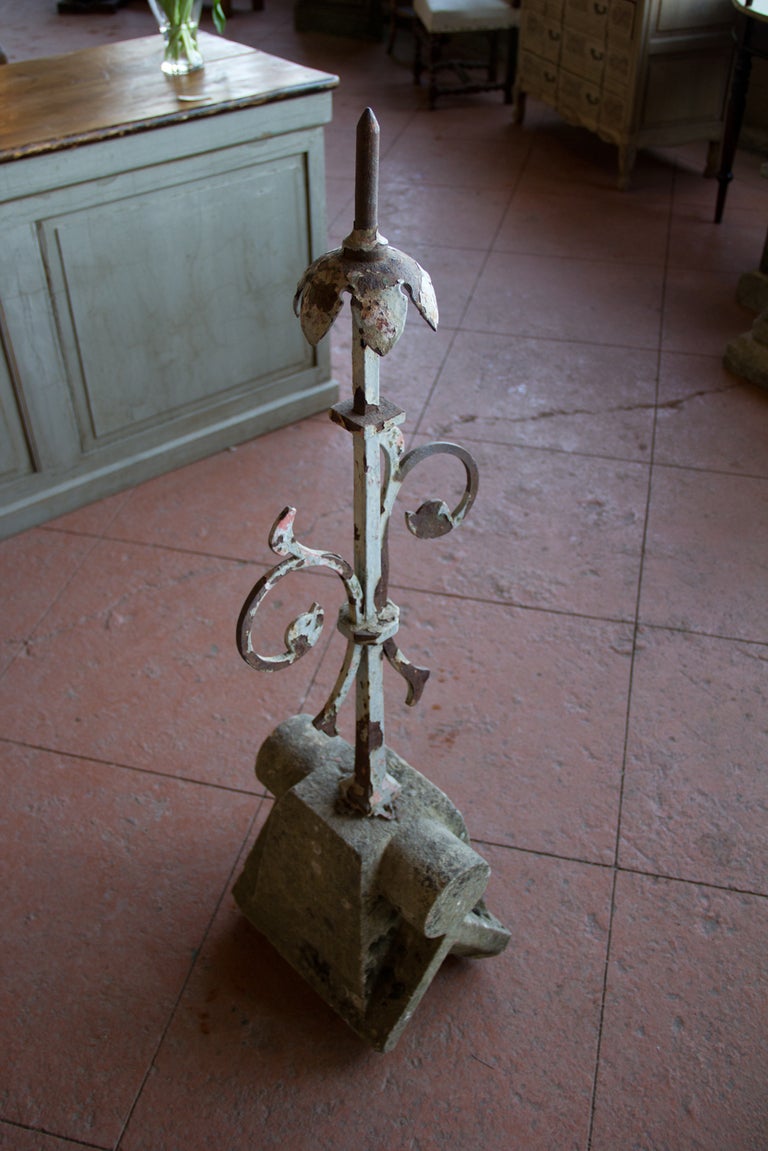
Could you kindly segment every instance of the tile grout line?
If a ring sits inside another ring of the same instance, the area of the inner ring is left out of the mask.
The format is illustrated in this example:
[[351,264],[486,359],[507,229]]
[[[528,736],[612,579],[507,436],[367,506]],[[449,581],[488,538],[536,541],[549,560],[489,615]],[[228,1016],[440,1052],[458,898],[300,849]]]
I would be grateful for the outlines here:
[[510,186],[506,202],[495,230],[486,249],[478,271],[465,299],[461,313],[455,326],[445,354],[441,362],[432,385],[425,399],[415,425],[410,431],[411,439],[419,434],[425,415],[438,388],[443,370],[459,334],[465,332],[464,322],[475,295],[476,290],[484,275],[490,258],[494,251],[497,239],[528,165],[534,144],[530,140],[516,177]]
[[639,867],[615,865],[611,862],[589,859],[578,856],[561,854],[555,851],[502,843],[495,840],[472,836],[471,841],[473,846],[483,846],[522,855],[545,859],[549,859],[604,871],[615,871],[619,874],[635,875],[644,878],[711,890],[728,894],[742,895],[754,898],[768,900],[768,890],[762,891],[751,888],[669,874],[653,870],[645,870]]
[[[10,659],[6,667],[0,671],[0,684],[21,655],[21,653],[34,638],[40,629],[42,624],[62,598],[77,576],[79,576],[84,566],[99,546],[104,540],[104,531],[108,529],[121,510],[122,504],[110,516],[102,532],[93,535],[85,533],[79,538],[88,538],[92,540],[91,546],[85,551],[68,578],[21,640],[17,649]],[[45,525],[29,530],[33,531],[45,532]],[[126,502],[132,497],[130,491]]]
[[675,179],[674,173],[668,200],[665,252],[659,306],[658,337],[656,356],[655,400],[650,441],[644,522],[640,551],[630,665],[628,679],[623,745],[616,816],[616,829],[608,921],[597,1036],[586,1145],[586,1151],[592,1151],[599,1087],[607,997],[616,909],[616,897],[619,874],[624,872],[619,863],[621,839],[621,830],[630,734],[630,726],[640,623],[641,600],[652,499],[664,330],[664,311],[666,302],[668,265],[670,253]]
[[232,864],[220,895],[216,902],[200,940],[198,947],[194,950],[186,975],[183,979],[178,993],[168,1013],[166,1024],[162,1031],[133,1100],[132,1104],[128,1107],[125,1119],[113,1147],[113,1151],[118,1151],[127,1132],[134,1114],[167,1036],[174,1021],[195,969],[223,903],[232,886],[233,879],[265,800],[262,796],[249,823],[239,849]]
[[266,572],[272,565],[266,560],[259,560],[239,555],[234,555],[182,546],[154,540],[143,540],[127,535],[113,534],[94,537],[90,533],[68,528],[58,528],[44,525],[40,530],[44,530],[51,534],[66,535],[87,538],[93,538],[95,542],[114,543],[133,547],[165,552],[171,554],[183,555],[225,563],[230,563],[239,567],[250,567],[263,568]]
[[62,1134],[44,1127],[21,1123],[5,1117],[0,1117],[0,1135],[5,1127],[26,1132],[32,1134],[43,1135],[46,1139],[50,1137],[66,1144],[84,1148],[88,1151],[111,1151],[111,1148],[103,1144],[90,1143],[71,1135]]
[[202,787],[229,794],[262,798],[267,794],[264,790],[252,791],[248,789],[184,775],[179,775],[136,764],[123,763],[119,761],[102,759],[96,756],[45,745],[32,743],[26,740],[0,736],[0,746],[5,745],[22,748],[41,753],[65,758],[121,771],[131,772],[155,779]]
[[[500,607],[609,624],[632,624],[634,619],[623,616],[600,615],[587,611],[538,605],[511,599],[498,599],[441,589],[428,589],[391,579],[390,587],[399,591],[431,595]],[[101,537],[93,537],[96,543],[116,543],[173,554],[193,556],[242,567],[251,567],[268,571],[271,566],[264,560],[257,560],[242,556],[210,552],[152,541],[145,541],[118,535],[106,535]],[[710,631],[699,628],[645,620],[642,626],[647,629],[743,644],[755,647],[768,647],[768,637],[764,639]],[[629,462],[640,467],[649,467],[649,461],[636,460],[622,461],[620,457],[598,455],[562,449],[531,447],[527,445],[509,445],[500,443],[500,446],[511,446],[533,451],[543,451],[570,456],[616,462]],[[745,475],[706,468],[688,468],[683,465],[670,465],[654,461],[654,469],[665,469],[701,471],[707,474],[722,474],[730,477],[762,480],[768,477]],[[45,530],[54,533],[88,537],[90,533],[78,532],[71,529],[44,527],[31,530]],[[332,581],[334,575],[320,571],[318,576]],[[468,440],[472,443],[495,444],[490,440]],[[48,612],[47,610],[34,626],[33,632]]]

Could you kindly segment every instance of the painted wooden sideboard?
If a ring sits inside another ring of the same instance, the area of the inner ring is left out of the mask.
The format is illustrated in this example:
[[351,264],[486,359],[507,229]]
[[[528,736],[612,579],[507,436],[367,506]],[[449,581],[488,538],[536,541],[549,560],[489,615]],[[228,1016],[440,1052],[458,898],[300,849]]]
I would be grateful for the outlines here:
[[733,11],[730,0],[521,0],[521,21],[515,99],[516,119],[522,121],[526,94],[542,100],[571,122],[589,129],[619,148],[619,183],[626,187],[638,147],[671,145],[701,140],[710,142],[709,169],[713,173],[717,166],[717,144],[721,137],[731,64]]
[[336,397],[327,347],[310,348],[292,311],[292,296],[303,269],[325,249],[324,124],[330,121],[334,77],[210,35],[201,35],[205,68],[187,77],[167,78],[160,72],[162,41],[155,36],[0,67],[0,535],[7,535],[171,468],[327,407]]

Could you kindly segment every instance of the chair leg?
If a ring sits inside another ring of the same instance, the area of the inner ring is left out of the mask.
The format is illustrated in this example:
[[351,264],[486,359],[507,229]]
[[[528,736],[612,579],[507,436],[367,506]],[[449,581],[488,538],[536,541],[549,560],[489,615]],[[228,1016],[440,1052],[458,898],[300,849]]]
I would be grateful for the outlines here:
[[421,24],[416,24],[414,31],[414,50],[413,73],[413,82],[417,87],[420,83],[421,75],[423,70],[422,49],[422,38],[423,34]]
[[428,54],[427,59],[428,83],[428,106],[430,110],[434,110],[438,93],[437,88],[437,77],[436,70],[438,59],[440,52],[441,41],[440,37],[430,33],[427,38],[428,42],[427,49]]
[[[443,41],[451,38],[443,34],[432,34],[417,20],[414,24],[414,47],[413,80],[415,85],[420,85],[422,72],[426,70],[428,78],[427,87],[428,107],[433,110],[438,96],[443,93],[475,92],[496,89],[503,89],[504,103],[509,104],[513,102],[517,63],[518,28],[507,28],[504,40],[505,57],[503,79],[499,80],[499,64],[501,29],[477,34],[487,37],[488,47],[488,58],[485,66],[482,57],[476,60],[447,60],[441,65]],[[438,81],[438,71],[442,66],[453,67],[459,77],[465,79],[465,85],[451,88],[440,88]],[[486,79],[484,83],[470,83],[465,71],[473,68],[485,69]]]
[[[429,33],[418,21],[415,26],[414,49],[413,81],[416,86],[420,84],[422,72],[426,70],[427,74],[427,90],[428,106],[430,110],[434,109],[437,93],[436,65],[439,54],[440,37]],[[423,54],[426,43],[426,62]]]
[[494,84],[497,82],[498,63],[498,34],[495,30],[489,33],[489,53],[487,77],[489,83]]
[[521,127],[525,119],[526,103],[526,92],[518,89],[513,92],[512,105],[512,122]]
[[396,35],[397,21],[396,10],[397,0],[390,0],[389,29],[387,41],[385,50],[388,55],[392,53]]
[[507,44],[506,48],[507,52],[506,67],[504,85],[504,104],[511,104],[513,99],[513,87],[516,76],[517,64],[518,38],[518,27],[510,27],[507,33]]

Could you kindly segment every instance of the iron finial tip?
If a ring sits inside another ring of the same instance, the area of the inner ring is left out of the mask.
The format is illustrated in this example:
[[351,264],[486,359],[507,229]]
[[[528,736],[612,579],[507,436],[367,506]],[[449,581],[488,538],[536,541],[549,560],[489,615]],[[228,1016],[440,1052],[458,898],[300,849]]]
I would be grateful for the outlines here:
[[380,128],[373,112],[369,106],[361,116],[357,126],[356,147],[355,217],[353,226],[357,230],[376,230],[378,223],[378,185]]

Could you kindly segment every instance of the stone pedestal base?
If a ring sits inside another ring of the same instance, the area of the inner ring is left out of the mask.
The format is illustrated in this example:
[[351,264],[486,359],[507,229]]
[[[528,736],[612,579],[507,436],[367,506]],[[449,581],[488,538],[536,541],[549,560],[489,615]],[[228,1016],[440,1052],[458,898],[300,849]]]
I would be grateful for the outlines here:
[[745,333],[730,341],[726,348],[724,363],[727,368],[741,377],[764,388],[768,388],[768,307],[756,319],[750,332]]
[[724,358],[725,366],[739,376],[764,388],[768,388],[768,274],[762,271],[755,271],[744,274],[740,279],[737,291],[737,300],[744,306],[759,312],[750,331],[739,336],[728,343]]
[[401,786],[394,819],[368,818],[348,812],[339,802],[339,783],[354,770],[354,749],[345,741],[316,731],[309,716],[296,716],[282,724],[263,744],[257,760],[257,777],[276,795],[276,803],[233,891],[244,914],[338,1014],[363,1038],[379,1051],[392,1050],[447,953],[476,957],[498,955],[509,942],[509,934],[481,901],[491,872],[487,863],[472,849],[462,816],[443,793],[392,751],[388,751],[388,770]]
[[736,296],[738,303],[756,312],[761,312],[768,308],[768,273],[761,270],[755,270],[743,274],[739,280]]

